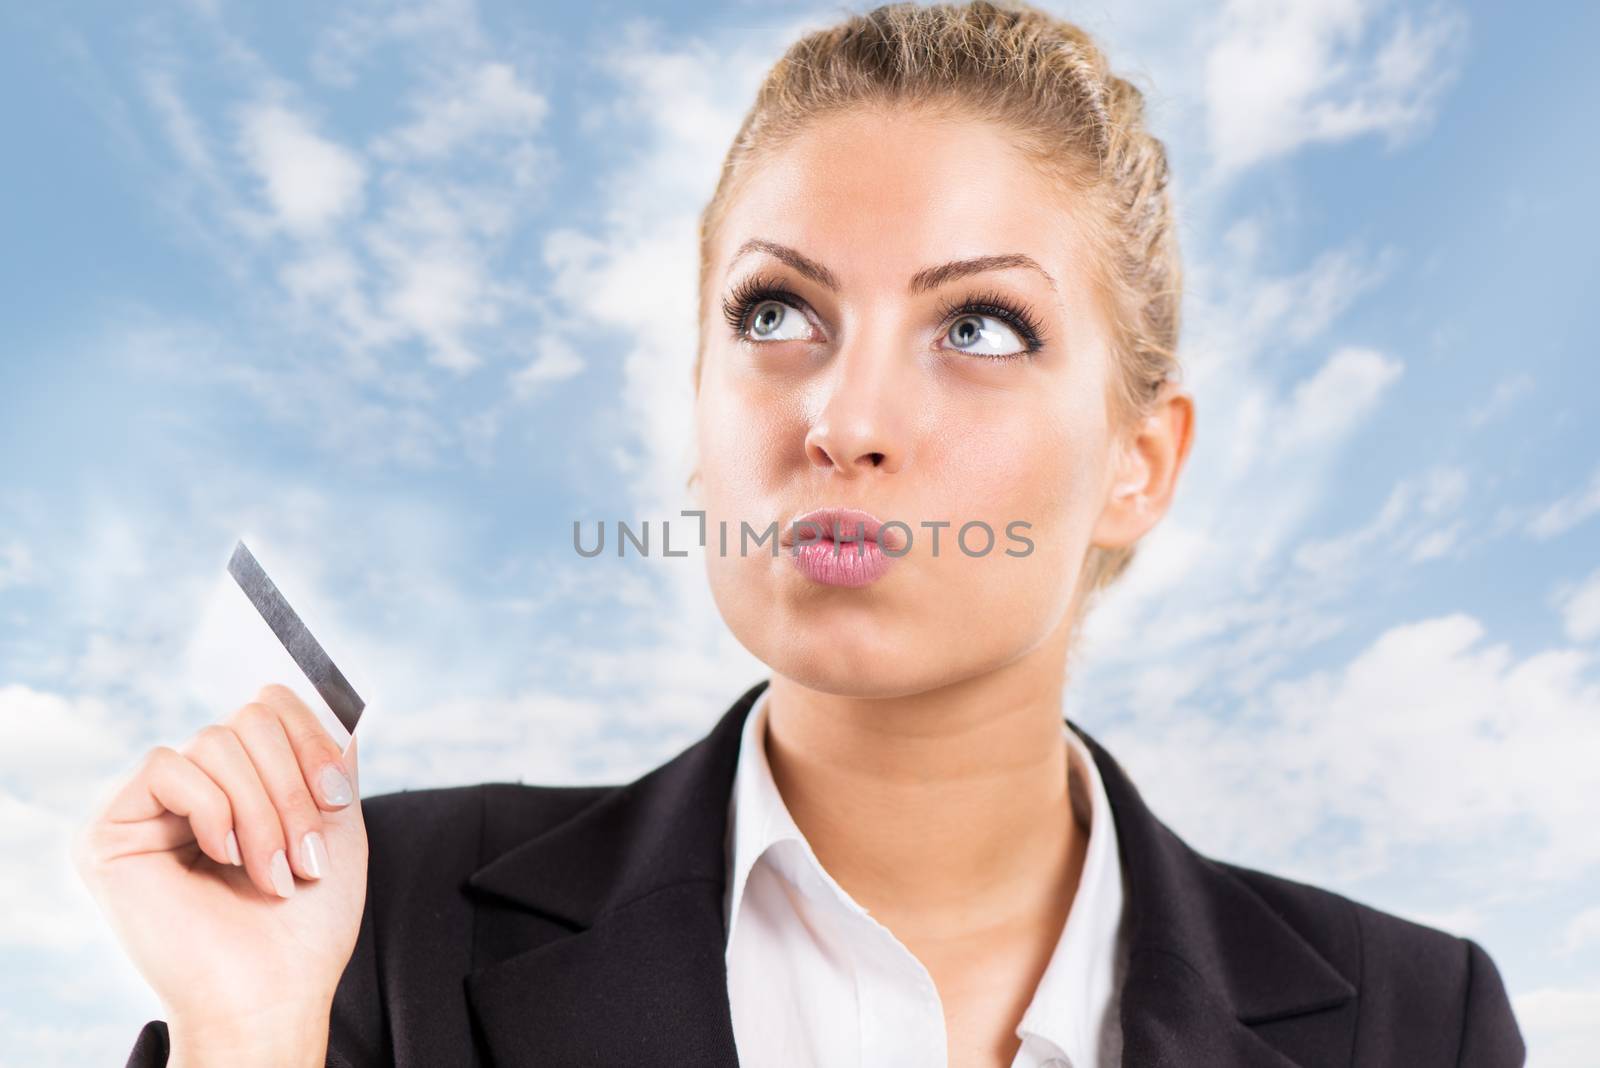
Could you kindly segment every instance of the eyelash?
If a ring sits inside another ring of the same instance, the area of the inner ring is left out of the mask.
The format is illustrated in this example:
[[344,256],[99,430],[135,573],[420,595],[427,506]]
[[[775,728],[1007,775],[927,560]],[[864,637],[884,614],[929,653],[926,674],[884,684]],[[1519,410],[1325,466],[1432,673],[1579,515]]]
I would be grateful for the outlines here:
[[[1017,332],[1025,344],[1023,351],[1013,354],[964,353],[971,357],[1001,361],[1024,359],[1039,351],[1047,340],[1038,316],[1028,305],[1015,303],[1008,297],[995,290],[977,292],[963,299],[947,299],[940,304],[941,320],[947,322],[969,315],[984,315],[1000,320]],[[774,301],[798,307],[805,303],[769,276],[756,274],[740,282],[722,303],[725,318],[736,337],[743,337],[750,313],[763,302]]]

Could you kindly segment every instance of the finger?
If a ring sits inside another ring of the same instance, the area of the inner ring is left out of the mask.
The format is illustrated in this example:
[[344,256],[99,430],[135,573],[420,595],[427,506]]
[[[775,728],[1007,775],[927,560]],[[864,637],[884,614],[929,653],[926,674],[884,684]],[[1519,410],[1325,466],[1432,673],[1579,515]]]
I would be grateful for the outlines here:
[[134,773],[113,796],[91,828],[82,859],[101,862],[139,853],[171,850],[193,842],[211,859],[223,865],[235,863],[236,845],[230,850],[233,822],[231,805],[226,795],[205,772],[171,747],[159,746],[148,751]]
[[282,823],[242,741],[231,727],[213,723],[199,731],[184,748],[183,753],[211,778],[226,794],[232,807],[235,831],[246,870],[254,884],[268,895],[288,898],[294,891],[293,875],[288,865]]
[[259,692],[257,701],[275,710],[300,766],[304,781],[310,786],[318,803],[328,811],[336,811],[350,804],[355,795],[355,788],[339,746],[314,713],[289,687],[270,683]]
[[239,736],[276,811],[289,847],[288,858],[292,870],[303,878],[319,879],[328,871],[328,853],[321,814],[305,781],[298,761],[276,711],[262,703],[254,702],[242,707],[229,721],[235,733]]
[[360,795],[359,768],[356,749],[356,739],[353,733],[342,759],[344,769],[347,774],[352,785],[352,792],[355,800],[359,803]]

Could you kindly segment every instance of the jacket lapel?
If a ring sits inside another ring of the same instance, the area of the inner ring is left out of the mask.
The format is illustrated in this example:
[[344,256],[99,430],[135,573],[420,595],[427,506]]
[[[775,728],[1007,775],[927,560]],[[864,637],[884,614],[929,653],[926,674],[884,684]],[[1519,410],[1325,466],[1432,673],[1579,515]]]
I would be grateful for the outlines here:
[[[1243,1068],[1289,1068],[1303,1063],[1274,1048],[1253,1025],[1269,1024],[1279,1037],[1292,1018],[1337,1009],[1350,1003],[1357,993],[1351,983],[1243,882],[1213,861],[1195,852],[1154,816],[1116,760],[1070,719],[1069,725],[1092,751],[1114,813],[1123,867],[1130,959],[1120,1002],[1125,1063],[1140,1065],[1228,1065]],[[1350,1029],[1321,1019],[1315,1048],[1331,1063],[1348,1064]]]
[[576,816],[501,855],[467,879],[468,892],[482,899],[466,994],[489,1063],[498,1067],[605,1064],[737,1066],[727,989],[723,903],[727,814],[744,718],[767,683],[765,679],[740,697],[705,737],[641,778],[607,792]]
[[467,978],[467,997],[490,1064],[502,1068],[560,1065],[703,1065],[732,1068],[738,1064],[726,991],[721,905],[712,882],[704,881],[668,885],[597,919],[585,930],[561,936],[476,970]]
[[[468,878],[466,889],[481,901],[466,994],[488,1063],[500,1068],[555,1064],[738,1065],[727,992],[724,915],[727,813],[744,719],[768,681],[763,679],[740,696],[706,736],[636,781],[610,790],[576,816],[502,854]],[[1114,758],[1070,719],[1097,762],[1116,821],[1124,876],[1130,959],[1122,997],[1124,1063],[1144,1066],[1225,1064],[1242,1068],[1293,1068],[1298,1064],[1259,1036],[1251,1024],[1339,1008],[1356,994],[1351,984],[1242,882],[1183,843],[1152,814]]]

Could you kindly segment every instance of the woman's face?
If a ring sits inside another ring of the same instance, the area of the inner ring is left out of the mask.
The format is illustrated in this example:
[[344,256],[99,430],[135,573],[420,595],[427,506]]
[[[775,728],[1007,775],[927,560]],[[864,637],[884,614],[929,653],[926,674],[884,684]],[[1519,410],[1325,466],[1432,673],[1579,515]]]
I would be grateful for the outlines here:
[[[713,255],[697,407],[700,505],[706,510],[708,575],[716,603],[737,639],[776,672],[821,692],[878,698],[917,693],[994,670],[1064,635],[1080,566],[1092,541],[1110,544],[1100,523],[1115,466],[1107,400],[1110,354],[1105,326],[1095,306],[1071,203],[1013,149],[999,127],[901,112],[829,116],[756,168],[726,214]],[[754,538],[824,506],[857,509],[906,524],[878,537],[900,555],[869,585],[833,585],[797,568],[793,549]],[[953,261],[1005,256],[1008,261],[976,273],[936,269]],[[771,283],[743,307],[729,305],[754,282]],[[1038,329],[1036,340],[1006,310],[1021,312]],[[823,272],[798,268],[786,248]],[[741,553],[741,522],[753,531]]]

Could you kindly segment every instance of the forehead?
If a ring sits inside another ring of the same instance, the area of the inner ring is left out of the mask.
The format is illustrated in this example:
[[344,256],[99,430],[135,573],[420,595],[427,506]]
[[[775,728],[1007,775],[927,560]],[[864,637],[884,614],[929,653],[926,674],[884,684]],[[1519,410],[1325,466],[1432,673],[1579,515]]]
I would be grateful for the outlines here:
[[1087,254],[1079,214],[1085,209],[1017,149],[1008,130],[994,123],[901,111],[863,110],[818,119],[783,147],[760,158],[735,194],[718,235],[712,276],[720,282],[736,249],[752,236],[786,244],[828,267],[846,290],[888,287],[904,292],[908,277],[930,265],[970,257],[1018,253],[1034,258],[1056,279],[1061,298],[1088,293]]

